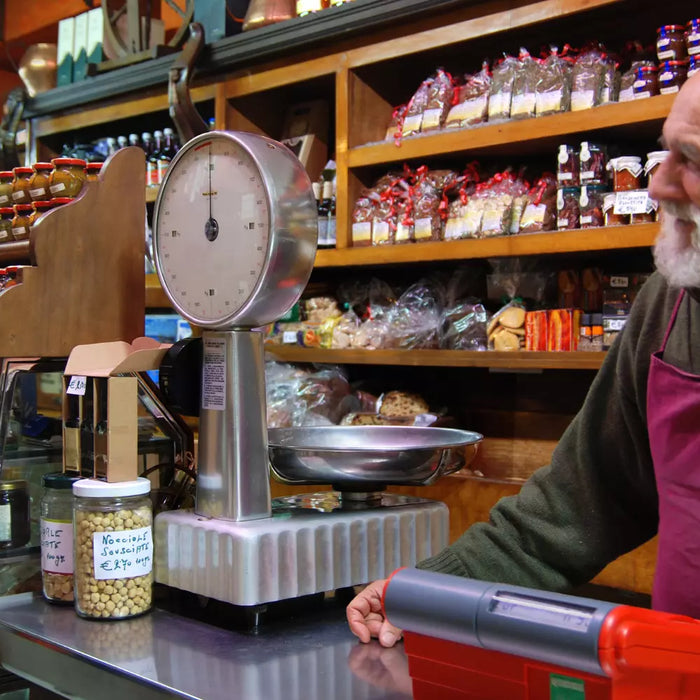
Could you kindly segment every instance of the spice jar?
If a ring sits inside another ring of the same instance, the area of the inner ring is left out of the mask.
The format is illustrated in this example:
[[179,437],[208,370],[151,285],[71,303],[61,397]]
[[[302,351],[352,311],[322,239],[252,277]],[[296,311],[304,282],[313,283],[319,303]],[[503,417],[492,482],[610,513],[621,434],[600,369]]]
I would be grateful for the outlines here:
[[579,164],[580,180],[581,184],[606,184],[607,180],[607,155],[605,147],[591,142],[584,141],[580,143],[579,160]]
[[655,96],[659,94],[658,77],[658,69],[653,66],[643,65],[638,67],[636,77],[633,86],[633,94],[635,99]]
[[0,171],[0,207],[4,207],[11,206],[12,202],[12,186],[14,178],[14,173],[11,171]]
[[30,541],[30,520],[28,483],[23,480],[0,481],[0,549],[10,549],[22,547]]
[[34,172],[31,167],[20,166],[13,169],[14,176],[12,186],[12,204],[31,204],[30,185],[30,181]]
[[600,227],[604,225],[603,202],[606,189],[604,185],[585,185],[581,187],[579,203],[580,221],[580,227],[585,228]]
[[650,197],[647,196],[646,203],[646,208],[644,212],[635,213],[630,215],[630,223],[634,224],[641,223],[652,223],[657,221],[657,217],[658,203]]
[[42,479],[43,491],[41,503],[40,540],[43,596],[50,602],[73,603],[73,568],[74,552],[73,529],[73,500],[72,485],[81,478],[60,472],[44,474]]
[[604,226],[612,226],[625,225],[629,223],[629,216],[627,215],[615,213],[616,192],[605,193],[603,200]]
[[688,66],[686,61],[670,60],[660,65],[658,77],[659,91],[662,94],[672,94],[678,92],[686,79]]
[[49,186],[52,196],[71,197],[75,197],[79,194],[86,179],[86,160],[75,158],[56,158],[51,161],[55,170],[51,173]]
[[33,209],[31,204],[17,204],[13,206],[14,213],[14,217],[12,221],[12,233],[15,240],[25,240],[29,238],[31,224],[30,219]]
[[14,240],[14,237],[12,233],[12,221],[14,217],[14,211],[12,207],[0,207],[0,243],[8,242]]
[[30,178],[29,187],[29,193],[32,201],[47,200],[51,198],[49,187],[49,182],[50,174],[54,166],[50,163],[40,162],[33,165],[33,173]]
[[557,161],[557,181],[560,186],[579,186],[579,152],[572,146],[564,144],[559,146]]
[[557,226],[558,230],[569,230],[579,228],[579,211],[580,189],[577,187],[566,187],[558,189],[557,196]]
[[640,185],[640,179],[643,169],[640,157],[634,156],[623,156],[609,160],[608,167],[613,173],[613,188],[615,192],[623,191],[627,191],[639,189]]
[[691,56],[689,59],[688,69],[687,74],[687,78],[689,78],[700,70],[700,56]]
[[87,181],[98,181],[99,177],[103,164],[102,162],[89,162],[86,167],[86,177]]
[[29,222],[31,228],[34,224],[35,220],[44,213],[48,211],[54,207],[54,200],[39,200],[32,203],[32,212],[29,217]]
[[647,186],[650,186],[653,178],[654,173],[658,170],[658,168],[668,155],[669,151],[665,150],[657,151],[647,153],[647,159],[644,168],[644,173],[647,179]]
[[700,19],[692,19],[686,24],[685,41],[687,54],[692,57],[700,53]]
[[658,28],[657,33],[657,56],[660,62],[668,60],[683,60],[687,56],[685,34],[684,27],[680,25],[666,25]]
[[78,615],[88,618],[121,619],[132,617],[148,612],[152,605],[152,570],[153,564],[152,509],[150,497],[150,482],[143,477],[132,481],[110,483],[94,479],[81,479],[73,484],[74,504],[73,520],[75,535],[75,604]]

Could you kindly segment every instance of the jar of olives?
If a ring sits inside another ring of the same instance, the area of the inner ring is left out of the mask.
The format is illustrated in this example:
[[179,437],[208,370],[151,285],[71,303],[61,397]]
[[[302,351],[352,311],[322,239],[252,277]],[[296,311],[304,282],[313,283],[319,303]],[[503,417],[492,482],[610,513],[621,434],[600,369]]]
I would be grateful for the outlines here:
[[153,562],[152,507],[150,497],[150,483],[148,479],[140,478],[131,481],[110,483],[96,479],[81,479],[73,484],[74,503],[73,520],[75,536],[75,610],[81,617],[108,620],[129,618],[148,612],[152,605],[152,574]]
[[63,157],[52,159],[54,169],[50,176],[49,185],[50,192],[53,197],[76,197],[80,192],[86,179],[86,161],[82,159]]

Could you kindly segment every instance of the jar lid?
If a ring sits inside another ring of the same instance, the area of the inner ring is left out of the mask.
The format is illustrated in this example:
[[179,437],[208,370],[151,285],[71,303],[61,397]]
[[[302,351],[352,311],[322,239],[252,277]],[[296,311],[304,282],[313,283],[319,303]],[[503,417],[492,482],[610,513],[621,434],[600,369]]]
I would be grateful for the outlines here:
[[103,164],[102,162],[89,162],[91,163],[87,163],[87,170],[99,170],[102,168]]
[[28,482],[25,480],[10,480],[6,481],[0,481],[0,491],[7,491],[26,490],[28,487]]
[[54,205],[52,200],[38,200],[32,202],[31,205],[35,210],[42,209],[51,209]]
[[74,483],[82,478],[78,475],[73,475],[62,472],[54,472],[43,475],[42,480],[42,485],[47,488],[67,490],[72,488],[73,483]]
[[86,162],[84,159],[65,157],[58,157],[60,158],[55,158],[51,161],[54,166],[70,165],[77,166],[86,167]]
[[0,178],[12,178],[14,177],[14,173],[10,170],[5,170],[7,171],[0,171]]
[[572,186],[568,186],[570,187],[563,187],[559,189],[560,192],[564,194],[575,194],[580,193],[580,187]]
[[135,480],[120,482],[108,482],[95,479],[81,479],[73,484],[73,494],[80,497],[89,498],[120,497],[124,497],[148,494],[151,488],[150,480],[140,477]]
[[14,216],[14,209],[11,207],[0,207],[0,215],[8,215],[10,214]]
[[54,165],[50,162],[38,162],[33,165],[33,169],[38,171],[39,170],[52,170]]
[[13,168],[13,174],[18,175],[32,174],[34,172],[32,168],[27,166],[20,166]]
[[17,213],[21,213],[28,212],[32,211],[32,205],[30,204],[16,204],[12,206],[16,214]]
[[681,25],[672,24],[670,25],[664,25],[660,27],[659,26],[658,32],[667,31],[665,32],[672,31],[683,31],[684,27]]
[[6,269],[7,273],[16,273],[19,269],[20,266],[12,265],[14,266],[7,266]]
[[638,73],[640,74],[646,72],[651,72],[655,73],[659,71],[657,66],[643,65],[638,68]]
[[689,27],[695,27],[700,26],[700,19],[692,19],[684,26]]
[[56,197],[49,200],[52,205],[56,206],[69,203],[75,200],[71,197]]
[[686,67],[689,61],[686,60],[668,60],[663,62],[659,69],[667,69],[670,67]]

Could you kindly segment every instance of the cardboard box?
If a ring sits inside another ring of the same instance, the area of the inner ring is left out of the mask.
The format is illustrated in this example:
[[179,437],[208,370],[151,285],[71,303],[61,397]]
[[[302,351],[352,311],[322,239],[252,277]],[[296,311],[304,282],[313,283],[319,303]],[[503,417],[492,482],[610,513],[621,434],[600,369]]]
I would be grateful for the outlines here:
[[73,81],[73,54],[75,27],[75,17],[70,17],[59,21],[58,26],[57,51],[57,86],[69,85]]
[[525,351],[546,351],[548,346],[548,312],[545,310],[526,312],[525,329]]
[[579,340],[581,311],[578,309],[553,309],[548,312],[548,329],[547,350],[556,352],[559,351],[573,351],[577,349]]
[[78,82],[84,80],[87,75],[87,67],[88,61],[87,57],[88,37],[88,11],[75,16],[75,23],[73,47],[73,82]]
[[104,59],[103,45],[104,39],[104,28],[103,7],[97,7],[85,13],[87,14],[87,64],[100,64]]
[[134,373],[157,369],[170,344],[161,344],[149,338],[138,338],[130,344],[122,341],[76,346],[69,356],[64,376],[63,429],[64,444],[63,467],[65,472],[78,472],[84,477],[105,479],[112,482],[134,480],[138,475],[138,380]]

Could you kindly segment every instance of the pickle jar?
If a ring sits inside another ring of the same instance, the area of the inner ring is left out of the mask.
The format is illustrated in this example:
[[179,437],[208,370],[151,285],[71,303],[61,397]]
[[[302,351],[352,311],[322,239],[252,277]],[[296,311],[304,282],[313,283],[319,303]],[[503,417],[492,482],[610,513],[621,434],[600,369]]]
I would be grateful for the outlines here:
[[13,549],[22,547],[30,542],[30,501],[27,481],[21,480],[0,481],[0,549]]
[[660,94],[673,94],[678,92],[687,78],[687,74],[688,66],[687,61],[669,60],[659,66],[658,82]]
[[45,599],[53,603],[72,604],[74,599],[73,592],[74,585],[73,576],[74,545],[73,538],[73,500],[72,485],[81,478],[61,472],[44,474],[42,481],[43,491],[41,503],[40,538],[42,581],[42,589]]
[[31,167],[20,166],[13,169],[12,198],[12,204],[31,204],[30,185],[31,178],[34,172]]
[[54,203],[53,200],[40,200],[32,202],[32,212],[29,218],[30,227],[32,227],[37,218],[54,207]]
[[640,180],[643,170],[641,158],[636,156],[623,156],[609,160],[608,168],[613,172],[613,188],[615,192],[636,190],[640,188]]
[[602,227],[604,224],[603,206],[606,189],[605,185],[585,185],[581,187],[579,203],[580,221],[580,227],[585,228]]
[[33,165],[33,173],[30,178],[29,187],[29,193],[32,201],[37,201],[48,200],[52,197],[49,188],[49,183],[50,175],[53,169],[52,163],[40,162]]
[[16,241],[29,239],[31,223],[30,218],[34,209],[31,204],[17,204],[13,206],[14,212],[14,217],[12,221],[12,235]]
[[112,483],[94,479],[81,479],[73,484],[74,505],[73,518],[75,537],[75,608],[78,615],[85,618],[110,620],[130,618],[147,612],[152,608],[153,554],[152,523],[152,508],[150,496],[150,480],[143,478],[130,481]]
[[0,171],[0,207],[7,207],[12,205],[12,186],[14,178],[14,173],[10,170],[8,171]]
[[633,94],[635,99],[655,96],[659,94],[658,75],[658,70],[655,66],[643,65],[638,67],[637,72],[633,86]]
[[80,192],[86,179],[86,161],[78,158],[61,157],[56,158],[51,161],[54,167],[50,177],[49,186],[52,197],[76,197]]
[[685,28],[681,25],[666,25],[658,28],[657,33],[657,57],[660,62],[671,60],[679,61],[685,59],[687,54],[686,47]]
[[0,243],[9,242],[14,240],[14,237],[12,233],[12,223],[14,216],[14,209],[11,207],[0,207]]
[[615,205],[617,196],[615,192],[609,192],[604,195],[603,202],[604,226],[614,226],[625,225],[629,223],[629,216],[627,215],[615,213]]
[[580,222],[580,211],[579,207],[580,193],[580,188],[576,187],[567,187],[558,189],[557,196],[557,230],[569,230],[579,228]]
[[86,177],[87,181],[98,181],[99,177],[103,164],[102,162],[89,162],[86,167]]

